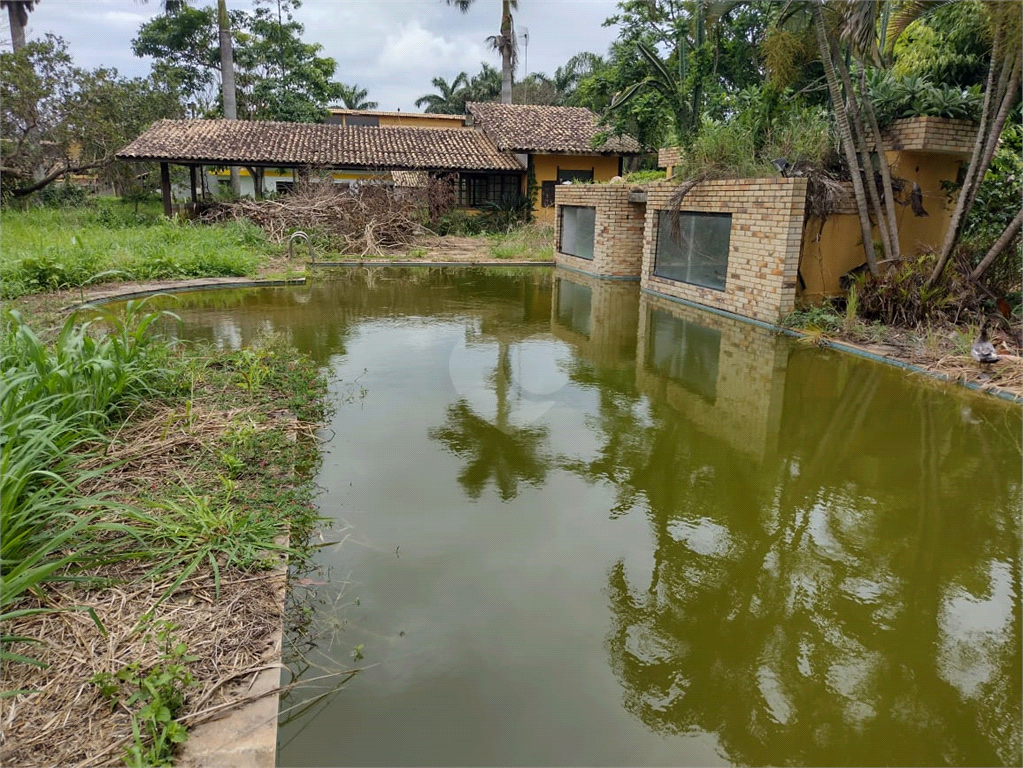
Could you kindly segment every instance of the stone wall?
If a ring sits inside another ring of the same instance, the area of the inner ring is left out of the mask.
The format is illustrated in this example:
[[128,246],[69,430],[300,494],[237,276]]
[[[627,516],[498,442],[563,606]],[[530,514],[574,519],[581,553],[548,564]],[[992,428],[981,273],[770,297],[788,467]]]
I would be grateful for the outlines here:
[[674,167],[681,164],[683,150],[679,147],[669,147],[658,149],[658,167],[666,169],[667,178],[671,178],[674,174]]
[[643,246],[642,287],[649,290],[775,324],[794,308],[806,195],[806,178],[764,178],[706,181],[689,191],[682,204],[682,211],[732,214],[725,290],[718,290],[658,277],[653,274],[657,242],[657,212],[669,208],[668,201],[679,187],[668,181],[647,186],[647,211]]
[[[778,428],[781,419],[789,348],[787,339],[776,333],[755,325],[683,305],[663,297],[645,293],[640,297],[636,366],[637,386],[643,394],[662,399],[705,433],[721,439],[737,450],[760,462],[777,448]],[[705,369],[682,372],[684,376],[713,376],[713,381],[698,381],[702,392],[694,391],[693,383],[675,379],[657,370],[652,358],[653,349],[652,328],[659,315],[662,321],[694,325],[716,332],[719,337],[715,370],[712,374]],[[713,399],[705,396],[708,389],[714,390]]]
[[630,188],[623,184],[576,184],[557,186],[555,194],[556,207],[559,211],[555,217],[556,229],[556,247],[560,247],[561,227],[560,206],[567,205],[592,207],[596,209],[593,259],[589,260],[556,251],[555,260],[558,265],[603,277],[639,279],[642,261],[645,206],[642,202],[630,202]]

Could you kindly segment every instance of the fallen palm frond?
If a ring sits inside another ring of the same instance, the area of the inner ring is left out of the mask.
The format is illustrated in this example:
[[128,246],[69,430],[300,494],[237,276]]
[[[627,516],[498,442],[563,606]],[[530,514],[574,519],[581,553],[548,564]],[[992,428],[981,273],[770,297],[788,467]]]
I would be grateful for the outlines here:
[[1003,353],[999,362],[991,366],[989,371],[982,371],[979,365],[969,357],[960,355],[948,355],[925,365],[926,369],[946,376],[952,381],[969,382],[987,390],[1002,389],[1019,397],[1023,397],[1023,357]]

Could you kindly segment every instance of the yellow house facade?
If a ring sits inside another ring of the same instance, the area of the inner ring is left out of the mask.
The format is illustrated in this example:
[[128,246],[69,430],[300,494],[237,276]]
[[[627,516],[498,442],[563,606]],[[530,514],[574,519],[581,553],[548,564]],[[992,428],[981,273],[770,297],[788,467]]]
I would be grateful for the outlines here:
[[555,213],[554,190],[557,185],[566,183],[606,182],[621,174],[624,157],[639,154],[639,144],[630,136],[612,137],[601,145],[595,146],[600,129],[597,116],[587,108],[537,105],[514,105],[487,103],[469,103],[467,107],[468,121],[495,143],[500,150],[513,153],[527,170],[526,184],[534,183],[533,212],[541,220],[553,221]]

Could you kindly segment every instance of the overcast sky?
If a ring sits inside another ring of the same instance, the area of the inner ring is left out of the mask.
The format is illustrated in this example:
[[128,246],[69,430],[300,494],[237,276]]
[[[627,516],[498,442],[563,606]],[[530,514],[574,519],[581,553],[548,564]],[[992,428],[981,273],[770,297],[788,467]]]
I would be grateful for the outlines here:
[[[485,38],[500,31],[501,0],[478,0],[466,15],[441,0],[306,0],[294,15],[305,27],[304,40],[321,44],[325,54],[337,60],[336,80],[368,88],[370,99],[379,102],[379,109],[415,111],[414,100],[434,90],[430,80],[437,75],[449,81],[461,71],[474,75],[484,60],[500,69],[500,57],[486,47]],[[159,12],[160,0],[142,3],[131,0],[41,0],[29,17],[28,40],[51,32],[66,39],[77,64],[84,67],[113,66],[126,75],[145,75],[149,69],[148,60],[133,57],[130,44],[140,25]],[[601,25],[615,10],[616,0],[521,0],[514,20],[520,39],[520,76],[527,57],[529,71],[551,72],[575,53],[586,50],[603,54],[617,33]],[[2,14],[4,46],[11,44],[6,12]],[[229,7],[252,8],[251,0],[228,0]],[[523,48],[522,31],[528,30],[528,46]]]

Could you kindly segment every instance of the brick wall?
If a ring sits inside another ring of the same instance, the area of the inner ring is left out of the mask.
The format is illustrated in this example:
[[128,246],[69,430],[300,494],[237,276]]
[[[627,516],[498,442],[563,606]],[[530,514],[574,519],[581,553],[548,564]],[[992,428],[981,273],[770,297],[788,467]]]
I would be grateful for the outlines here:
[[[676,411],[707,434],[722,440],[735,449],[760,461],[775,450],[782,410],[789,350],[788,340],[780,335],[752,324],[695,309],[661,297],[644,293],[640,299],[637,335],[637,388],[646,395],[665,401]],[[677,320],[713,329],[720,334],[713,402],[688,389],[685,385],[654,370],[649,362],[652,341],[650,327],[654,312],[662,312]]]
[[658,168],[670,169],[677,165],[681,164],[683,150],[679,147],[671,147],[667,148],[660,148],[658,151]]
[[639,278],[642,261],[644,228],[645,204],[629,201],[630,186],[622,184],[580,184],[558,186],[555,193],[556,213],[556,241],[560,246],[561,226],[560,205],[590,206],[596,208],[593,259],[588,260],[555,251],[555,260],[557,264],[604,277]]
[[[630,368],[635,365],[638,315],[641,290],[636,282],[615,281],[555,268],[552,303],[552,331],[555,337],[572,344],[582,358],[601,368]],[[589,334],[585,335],[565,325],[559,317],[560,295],[565,283],[572,283],[589,292],[590,303]]]
[[967,157],[971,155],[978,131],[978,124],[970,121],[936,117],[918,117],[897,120],[885,131],[883,136],[887,150],[910,150],[925,151],[931,153],[960,155]]
[[765,178],[759,179],[712,180],[698,185],[689,192],[682,204],[682,211],[728,213],[732,215],[725,291],[721,291],[653,276],[657,239],[657,211],[669,209],[668,202],[678,186],[667,181],[647,186],[647,211],[643,245],[642,286],[652,291],[772,323],[777,322],[794,308],[806,193],[806,178]]

